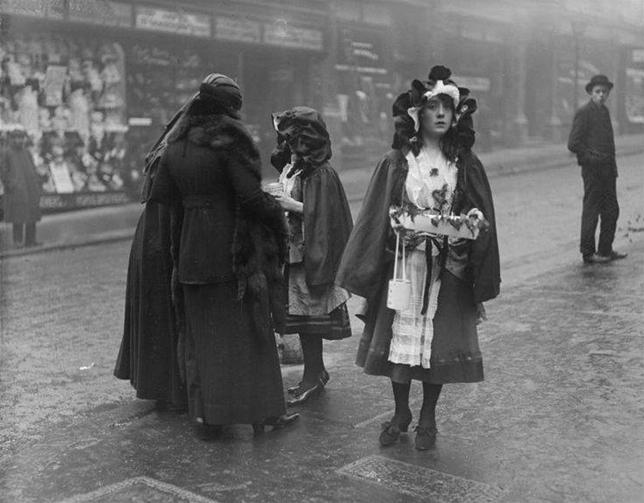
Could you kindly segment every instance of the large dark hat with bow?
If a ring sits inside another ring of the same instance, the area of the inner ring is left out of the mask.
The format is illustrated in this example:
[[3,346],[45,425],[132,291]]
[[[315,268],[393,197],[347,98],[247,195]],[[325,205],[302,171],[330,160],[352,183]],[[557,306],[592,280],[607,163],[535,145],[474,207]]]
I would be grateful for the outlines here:
[[399,95],[394,102],[392,109],[395,132],[392,148],[400,148],[414,139],[419,130],[420,124],[418,117],[419,112],[431,98],[441,95],[449,96],[453,104],[455,114],[454,118],[461,146],[471,148],[474,142],[474,135],[473,124],[471,116],[477,109],[477,101],[471,97],[469,89],[457,86],[451,78],[451,70],[444,66],[439,65],[431,68],[427,81],[414,80],[410,90]]

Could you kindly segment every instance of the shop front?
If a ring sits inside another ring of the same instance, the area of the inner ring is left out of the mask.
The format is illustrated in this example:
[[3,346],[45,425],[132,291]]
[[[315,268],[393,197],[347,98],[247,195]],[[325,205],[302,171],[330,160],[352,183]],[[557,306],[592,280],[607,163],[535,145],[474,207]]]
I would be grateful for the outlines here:
[[[123,46],[112,38],[93,35],[83,31],[34,28],[33,24],[14,22],[14,30],[0,41],[0,49],[2,62],[0,122],[6,126],[13,123],[20,124],[30,136],[30,146],[41,181],[44,195],[41,202],[44,210],[56,210],[85,204],[74,196],[79,193],[126,193],[131,180],[124,176],[123,165],[126,150],[125,135],[127,128],[125,52]],[[121,202],[127,198],[121,194],[106,196],[86,200],[87,205],[101,204],[105,201]]]
[[297,104],[311,104],[309,72],[311,66],[323,55],[325,33],[302,22],[282,22],[267,16],[233,16],[212,11],[99,0],[26,0],[0,0],[1,25],[0,44],[0,131],[18,123],[30,134],[32,153],[42,180],[43,195],[40,203],[45,212],[122,203],[138,199],[144,156],[174,113],[194,94],[204,76],[212,72],[226,73],[240,82],[244,93],[244,117],[261,148],[265,162],[275,140],[269,113]]
[[390,35],[379,27],[356,23],[343,23],[338,26],[336,63],[335,67],[337,79],[337,98],[342,126],[342,144],[349,149],[371,144],[381,145],[388,136],[390,119],[390,110],[394,95],[394,73],[390,70],[392,66],[391,44]]
[[623,70],[620,76],[623,85],[619,96],[621,100],[620,113],[620,122],[623,128],[623,132],[630,133],[641,133],[644,129],[644,47],[625,47],[623,50]]

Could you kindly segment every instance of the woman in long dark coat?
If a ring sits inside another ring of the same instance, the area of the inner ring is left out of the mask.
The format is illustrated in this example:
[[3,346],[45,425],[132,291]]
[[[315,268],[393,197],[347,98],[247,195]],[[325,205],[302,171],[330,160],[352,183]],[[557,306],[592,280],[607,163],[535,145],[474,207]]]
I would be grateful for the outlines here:
[[275,199],[261,190],[261,168],[258,151],[248,131],[239,119],[242,98],[238,85],[228,77],[214,73],[201,84],[198,95],[168,138],[151,191],[151,200],[167,205],[171,213],[171,247],[173,262],[173,296],[181,332],[185,340],[185,364],[189,414],[191,418],[218,431],[223,424],[251,424],[260,431],[266,425],[282,426],[291,423],[298,415],[286,415],[274,329],[283,322],[285,293],[282,272],[285,257],[287,233],[282,209]]
[[346,303],[350,293],[334,284],[341,257],[352,228],[352,219],[347,199],[339,177],[329,163],[331,156],[331,143],[325,124],[319,112],[307,107],[295,107],[284,112],[274,114],[273,121],[278,134],[278,147],[272,155],[272,163],[281,172],[280,181],[283,191],[276,199],[288,213],[289,234],[288,285],[288,313],[284,333],[298,333],[303,351],[304,371],[301,382],[288,390],[292,396],[288,405],[301,404],[324,389],[330,377],[323,362],[323,339],[336,340],[350,337],[351,331]]
[[130,380],[138,398],[156,400],[160,409],[169,408],[181,411],[187,407],[187,397],[178,366],[178,335],[171,297],[172,258],[170,252],[170,213],[168,207],[150,199],[150,191],[158,170],[159,161],[166,147],[166,138],[191,101],[178,111],[147,156],[142,191],[142,202],[145,206],[137,225],[130,251],[126,287],[124,327],[122,340],[114,371],[116,378]]
[[23,130],[17,129],[9,132],[9,145],[2,154],[2,179],[5,190],[3,201],[4,209],[4,220],[12,225],[14,245],[19,246],[23,245],[27,247],[36,246],[36,223],[41,219],[40,202],[41,188],[38,175],[30,151],[26,148],[27,136]]
[[[387,376],[392,380],[395,408],[393,418],[383,425],[379,441],[384,447],[393,444],[411,423],[412,415],[409,405],[410,381],[415,378],[423,383],[423,402],[417,427],[416,448],[422,451],[434,445],[436,434],[435,407],[444,383],[483,381],[483,367],[476,326],[484,316],[482,303],[498,295],[500,282],[498,249],[491,192],[483,166],[471,150],[474,138],[470,116],[477,104],[449,79],[451,73],[444,67],[433,67],[427,82],[415,81],[411,91],[400,96],[393,105],[397,133],[392,150],[384,156],[375,170],[360,213],[345,251],[338,275],[338,284],[368,300],[364,330],[357,356],[357,363],[367,374]],[[390,220],[389,207],[402,205],[457,215],[480,210],[490,226],[474,240],[450,240],[437,236],[405,234],[406,269],[411,280],[411,300],[408,308],[397,311],[387,308],[387,284],[391,278],[395,254],[394,222]]]

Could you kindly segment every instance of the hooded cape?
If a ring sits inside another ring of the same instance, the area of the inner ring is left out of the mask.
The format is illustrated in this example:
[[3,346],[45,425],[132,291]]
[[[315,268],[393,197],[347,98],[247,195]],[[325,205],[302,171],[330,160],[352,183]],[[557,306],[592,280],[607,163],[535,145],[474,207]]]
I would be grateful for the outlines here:
[[271,162],[280,173],[290,160],[292,151],[297,152],[301,160],[297,165],[291,168],[292,174],[301,169],[301,175],[304,206],[304,212],[302,216],[304,227],[304,264],[307,284],[312,287],[333,284],[345,246],[352,229],[352,219],[348,202],[339,177],[328,161],[332,154],[329,135],[322,117],[316,110],[306,107],[296,107],[273,115],[273,120],[278,136],[278,144],[271,158]]

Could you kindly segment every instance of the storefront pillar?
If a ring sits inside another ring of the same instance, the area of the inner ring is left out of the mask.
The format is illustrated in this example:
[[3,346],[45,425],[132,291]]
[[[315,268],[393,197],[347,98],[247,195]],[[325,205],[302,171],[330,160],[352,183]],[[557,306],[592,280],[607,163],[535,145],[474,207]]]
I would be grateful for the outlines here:
[[339,49],[338,44],[340,33],[339,23],[335,14],[329,15],[326,42],[327,46],[326,57],[319,63],[318,67],[320,80],[319,84],[321,96],[323,102],[321,110],[331,139],[335,166],[338,168],[343,164],[341,145],[343,136],[343,115],[339,98],[338,79],[328,77],[336,74],[335,66]]
[[[622,81],[622,74],[620,53],[619,46],[619,40],[613,37],[610,41],[611,52],[613,53],[611,68],[610,67],[611,74],[610,78],[614,84],[613,90],[615,94],[623,92],[624,87]],[[619,120],[619,97],[614,95],[609,102],[609,107],[615,136],[616,135],[622,134],[622,126]]]
[[528,120],[525,112],[526,96],[527,74],[527,45],[526,41],[523,37],[519,37],[516,44],[516,48],[511,58],[512,64],[512,70],[511,74],[514,75],[515,81],[514,85],[509,87],[513,92],[512,100],[513,106],[509,120],[506,121],[506,136],[507,142],[511,145],[520,145],[526,142],[528,134]]

